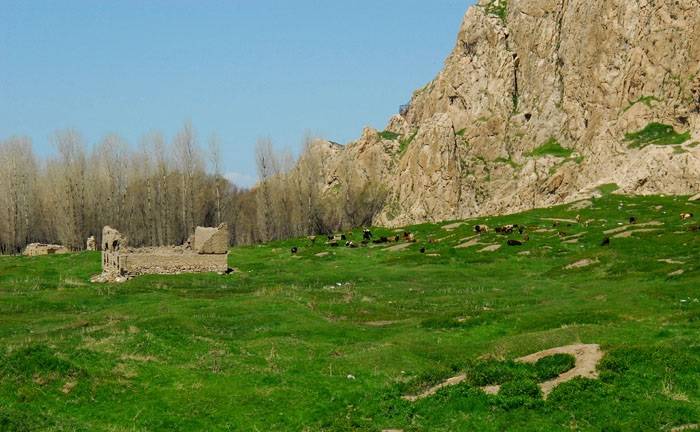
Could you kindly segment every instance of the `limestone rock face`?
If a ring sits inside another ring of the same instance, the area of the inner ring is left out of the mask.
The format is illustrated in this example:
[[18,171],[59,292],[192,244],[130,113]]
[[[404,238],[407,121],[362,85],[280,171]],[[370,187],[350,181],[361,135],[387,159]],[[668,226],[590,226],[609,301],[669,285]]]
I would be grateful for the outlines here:
[[[700,9],[696,0],[482,0],[467,11],[454,48],[438,77],[414,94],[409,106],[391,119],[384,133],[367,128],[359,140],[344,146],[325,144],[321,174],[329,190],[349,178],[383,183],[388,194],[384,208],[374,222],[389,226],[511,212],[574,201],[595,195],[599,185],[615,183],[624,194],[696,194],[700,189]],[[682,139],[674,146],[651,141],[633,147],[628,135],[656,124],[669,125]],[[541,151],[545,142],[561,148],[562,152]]]
[[227,224],[222,224],[215,228],[199,227],[195,228],[194,241],[194,250],[199,254],[224,254],[228,253],[229,241],[229,232]]

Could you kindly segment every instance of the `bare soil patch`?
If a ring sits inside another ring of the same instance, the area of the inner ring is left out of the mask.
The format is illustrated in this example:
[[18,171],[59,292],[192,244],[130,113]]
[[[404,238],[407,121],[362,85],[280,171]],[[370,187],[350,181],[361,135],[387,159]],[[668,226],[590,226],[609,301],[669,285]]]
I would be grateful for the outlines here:
[[599,262],[598,260],[587,259],[583,259],[566,266],[565,269],[568,270],[577,269],[587,267],[596,264],[600,263]]
[[660,229],[650,228],[646,229],[638,229],[626,231],[615,235],[613,238],[629,238],[633,235],[639,233],[647,233],[660,231]]
[[411,246],[414,243],[402,243],[404,244],[400,244],[385,248],[384,250],[394,252],[403,250]]
[[451,231],[456,229],[460,227],[466,223],[462,222],[458,222],[456,223],[455,223],[443,226],[442,229],[446,230],[447,231]]
[[482,249],[478,251],[479,253],[488,252],[494,252],[498,250],[503,246],[499,244],[492,244],[494,245],[489,245]]
[[[528,355],[517,359],[516,361],[526,363],[534,363],[543,358],[558,354],[568,354],[574,356],[576,360],[575,365],[572,369],[561,374],[557,377],[539,384],[545,399],[555,387],[563,383],[578,377],[593,379],[597,379],[598,375],[597,366],[604,354],[598,344],[577,344],[566,346],[553,348]],[[417,395],[409,395],[403,396],[403,399],[413,402],[436,394],[440,389],[462,383],[466,380],[466,374],[461,374],[450,378],[432,387]],[[501,390],[499,385],[481,387],[488,394],[496,395]]]
[[665,223],[658,221],[652,221],[650,222],[637,224],[625,225],[612,229],[604,231],[604,234],[608,235],[620,233],[628,230],[632,228],[636,229],[639,228],[651,227],[656,226],[661,226]]

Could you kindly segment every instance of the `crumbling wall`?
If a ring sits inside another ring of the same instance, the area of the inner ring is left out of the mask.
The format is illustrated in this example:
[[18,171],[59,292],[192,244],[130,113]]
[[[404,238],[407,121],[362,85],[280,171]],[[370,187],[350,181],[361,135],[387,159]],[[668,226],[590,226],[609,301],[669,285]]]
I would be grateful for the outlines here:
[[199,254],[225,254],[228,252],[229,242],[229,232],[227,224],[221,224],[218,228],[198,227],[195,229],[193,249]]
[[94,236],[91,236],[87,239],[86,244],[86,250],[89,251],[96,251],[96,240]]
[[229,236],[228,227],[224,224],[216,228],[209,228],[197,227],[194,234],[185,245],[170,247],[149,247],[133,249],[127,247],[128,243],[127,239],[116,230],[108,226],[104,227],[102,235],[102,274],[92,279],[96,282],[121,281],[130,276],[149,274],[168,274],[214,272],[223,273],[228,271],[228,240]]
[[57,254],[65,254],[70,252],[69,249],[64,246],[60,245],[47,244],[37,243],[33,243],[26,246],[23,255],[28,256],[37,256]]

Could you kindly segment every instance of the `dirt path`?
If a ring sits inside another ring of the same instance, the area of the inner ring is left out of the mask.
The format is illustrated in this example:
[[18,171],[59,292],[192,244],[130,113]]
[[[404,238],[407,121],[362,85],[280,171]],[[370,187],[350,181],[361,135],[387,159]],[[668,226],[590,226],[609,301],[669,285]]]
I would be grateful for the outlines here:
[[628,230],[631,228],[643,228],[648,227],[661,226],[665,223],[658,221],[652,221],[646,223],[626,225],[604,231],[604,234],[608,235],[620,233]]
[[414,243],[402,243],[404,244],[400,244],[385,248],[384,250],[393,252],[400,251],[409,247]]
[[556,218],[542,218],[542,220],[547,221],[564,223],[577,224],[578,224],[578,221],[574,219]]
[[647,233],[660,231],[660,229],[654,228],[649,228],[647,229],[638,229],[626,231],[620,233],[613,236],[613,238],[628,238],[635,234],[640,233]]
[[[578,377],[593,379],[598,379],[597,366],[604,354],[601,350],[599,345],[595,344],[578,344],[554,348],[542,351],[516,359],[516,361],[524,363],[534,363],[543,358],[557,354],[568,354],[575,357],[575,366],[570,370],[561,374],[557,377],[539,384],[545,400],[555,387],[563,383]],[[413,402],[433,395],[443,388],[459,384],[466,380],[466,374],[460,374],[434,386],[417,395],[409,395],[403,396],[403,399]],[[500,385],[493,385],[480,388],[487,394],[496,395],[500,390]]]
[[478,251],[479,253],[490,252],[494,252],[502,248],[500,244],[491,244],[493,245],[489,245]]
[[447,231],[451,231],[460,227],[466,223],[463,222],[457,222],[459,223],[455,223],[443,226],[442,229],[446,230]]
[[478,236],[475,236],[470,239],[469,240],[454,247],[456,249],[460,249],[472,247],[480,244]]

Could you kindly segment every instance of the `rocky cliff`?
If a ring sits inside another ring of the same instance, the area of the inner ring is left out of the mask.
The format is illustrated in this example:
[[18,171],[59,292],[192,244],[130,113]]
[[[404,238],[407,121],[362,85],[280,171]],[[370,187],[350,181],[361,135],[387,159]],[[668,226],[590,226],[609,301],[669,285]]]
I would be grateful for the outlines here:
[[616,184],[621,192],[633,194],[692,194],[700,188],[700,10],[695,0],[484,0],[467,11],[454,48],[438,77],[414,94],[408,108],[390,120],[384,132],[366,128],[360,139],[345,146],[322,142],[317,149],[323,157],[323,177],[327,191],[350,178],[383,183],[389,195],[376,223],[391,226],[509,212],[567,202],[594,195],[602,184]]

